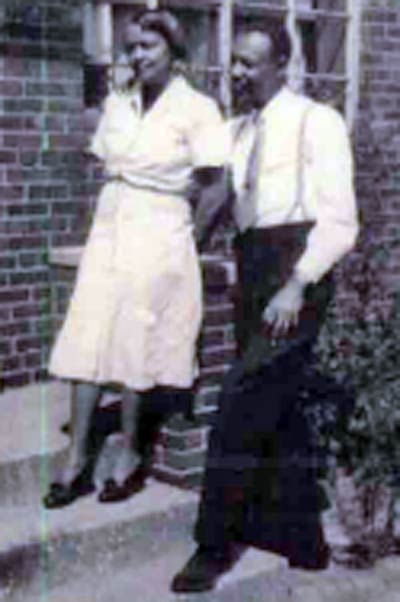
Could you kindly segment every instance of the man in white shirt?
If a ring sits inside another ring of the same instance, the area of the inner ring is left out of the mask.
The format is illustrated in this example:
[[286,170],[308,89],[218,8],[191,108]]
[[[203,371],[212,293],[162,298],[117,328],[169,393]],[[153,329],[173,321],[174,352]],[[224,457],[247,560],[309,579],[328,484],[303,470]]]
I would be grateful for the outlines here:
[[230,159],[234,192],[233,212],[239,232],[236,245],[241,296],[236,327],[241,358],[227,376],[222,387],[217,415],[211,433],[201,502],[195,532],[198,548],[186,565],[174,578],[171,588],[178,593],[211,590],[220,575],[231,567],[238,554],[238,543],[276,551],[286,556],[291,567],[318,570],[327,567],[329,552],[319,521],[316,469],[308,461],[312,442],[301,404],[302,394],[312,376],[312,349],[332,293],[331,269],[354,246],[358,230],[357,214],[353,186],[353,168],[349,139],[343,119],[335,110],[293,92],[285,85],[284,70],[290,57],[290,41],[285,29],[245,30],[236,39],[232,67],[234,96],[247,107],[247,113],[229,123],[231,142]]

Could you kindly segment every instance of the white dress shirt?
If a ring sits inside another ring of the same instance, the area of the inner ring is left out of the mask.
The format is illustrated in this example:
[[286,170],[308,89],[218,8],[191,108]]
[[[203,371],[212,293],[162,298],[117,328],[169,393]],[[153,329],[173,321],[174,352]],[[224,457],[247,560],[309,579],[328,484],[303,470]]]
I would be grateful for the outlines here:
[[338,112],[328,106],[315,102],[304,96],[293,92],[285,86],[267,104],[261,113],[264,143],[262,149],[256,186],[254,222],[250,224],[241,222],[241,204],[247,201],[245,187],[248,161],[255,137],[255,120],[253,115],[242,116],[231,121],[229,127],[231,146],[230,159],[236,196],[234,211],[239,229],[244,230],[249,226],[257,228],[308,221],[315,222],[308,236],[306,248],[294,269],[305,282],[316,282],[326,273],[354,246],[358,231],[358,222],[353,183],[353,163],[348,133],[344,121]]

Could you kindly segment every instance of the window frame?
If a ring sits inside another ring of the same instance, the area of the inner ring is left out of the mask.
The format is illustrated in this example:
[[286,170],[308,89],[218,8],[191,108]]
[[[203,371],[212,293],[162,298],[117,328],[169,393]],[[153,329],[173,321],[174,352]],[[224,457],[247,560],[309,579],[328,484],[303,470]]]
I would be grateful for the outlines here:
[[[282,0],[281,4],[277,5],[268,0],[264,2],[247,0],[168,0],[171,8],[186,8],[203,10],[211,8],[218,11],[218,40],[219,64],[193,67],[208,72],[218,72],[220,76],[219,93],[221,104],[229,116],[232,107],[230,71],[233,37],[233,28],[236,8],[248,11],[253,9],[268,14],[275,14],[284,18],[294,46],[294,55],[299,48],[298,25],[302,19],[313,20],[321,17],[339,20],[345,25],[344,56],[344,74],[339,74],[301,71],[299,56],[294,56],[288,71],[288,79],[293,88],[302,88],[303,79],[343,83],[345,90],[344,114],[350,131],[354,127],[359,99],[362,0],[345,0],[345,9],[341,11],[317,8],[307,8],[297,0]],[[144,6],[150,9],[156,9],[160,0],[92,0],[85,3],[85,22],[95,23],[95,41],[90,52],[95,53],[95,62],[109,67],[108,86],[112,85],[112,71],[115,67],[113,56],[113,6],[118,5]]]

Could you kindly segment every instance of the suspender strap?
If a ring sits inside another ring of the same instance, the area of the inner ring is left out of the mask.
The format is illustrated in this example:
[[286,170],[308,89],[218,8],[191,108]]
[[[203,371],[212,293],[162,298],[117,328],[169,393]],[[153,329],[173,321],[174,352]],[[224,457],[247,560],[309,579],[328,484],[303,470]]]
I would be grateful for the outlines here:
[[314,104],[311,100],[304,110],[301,120],[298,139],[298,143],[296,165],[296,190],[294,203],[286,217],[284,223],[289,223],[297,209],[300,208],[303,217],[306,222],[310,219],[307,213],[304,202],[304,171],[305,149],[305,139],[306,127],[309,116],[313,108]]

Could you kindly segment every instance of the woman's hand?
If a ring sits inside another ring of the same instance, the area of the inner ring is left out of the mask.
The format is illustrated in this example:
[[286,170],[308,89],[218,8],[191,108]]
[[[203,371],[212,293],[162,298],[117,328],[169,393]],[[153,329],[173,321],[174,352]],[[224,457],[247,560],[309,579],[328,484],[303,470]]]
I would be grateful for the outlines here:
[[264,310],[262,318],[264,322],[272,332],[273,337],[285,336],[292,327],[296,327],[298,324],[300,312],[304,304],[304,292],[306,287],[306,283],[301,281],[295,274],[290,279],[285,286],[280,289],[273,297]]

